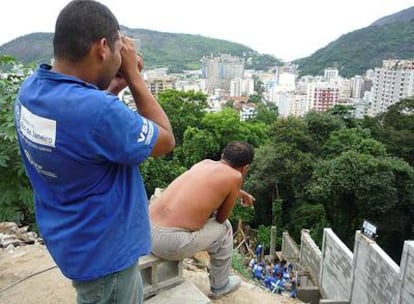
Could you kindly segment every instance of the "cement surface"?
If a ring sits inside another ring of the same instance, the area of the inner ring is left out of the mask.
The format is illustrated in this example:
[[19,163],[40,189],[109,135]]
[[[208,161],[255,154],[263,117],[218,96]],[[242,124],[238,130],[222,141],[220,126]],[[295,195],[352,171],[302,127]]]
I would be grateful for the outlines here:
[[182,303],[191,304],[206,304],[211,303],[209,298],[196,287],[192,282],[188,280],[184,280],[184,282],[172,288],[160,291],[157,295],[149,299],[144,302],[146,304],[162,304],[169,303],[184,304]]

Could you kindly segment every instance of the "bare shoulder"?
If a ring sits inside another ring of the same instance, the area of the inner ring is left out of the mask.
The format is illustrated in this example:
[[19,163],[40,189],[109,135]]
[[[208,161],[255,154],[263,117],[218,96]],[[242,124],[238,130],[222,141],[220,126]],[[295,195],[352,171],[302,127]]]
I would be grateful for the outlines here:
[[234,175],[237,175],[241,173],[239,172],[228,165],[220,161],[217,161],[209,159],[206,159],[201,161],[192,167],[207,167],[212,169],[210,170],[215,170],[225,172],[231,172],[236,174]]
[[[230,185],[236,185],[242,182],[243,178],[241,172],[220,161],[215,161],[210,159],[206,159],[201,161],[194,165],[191,169],[191,176],[203,177],[204,178],[208,177],[207,181],[218,186],[228,187]],[[215,179],[211,179],[212,176]]]
[[240,171],[237,170],[229,166],[229,165],[218,162],[217,168],[216,169],[218,174],[223,178],[224,178],[230,183],[238,185],[238,184],[242,183],[243,177]]
[[218,169],[219,162],[209,159],[205,159],[193,165],[190,170],[193,171],[203,171],[205,172]]
[[193,168],[196,167],[208,165],[213,165],[219,162],[217,161],[216,161],[209,159],[206,159],[202,160],[192,166]]

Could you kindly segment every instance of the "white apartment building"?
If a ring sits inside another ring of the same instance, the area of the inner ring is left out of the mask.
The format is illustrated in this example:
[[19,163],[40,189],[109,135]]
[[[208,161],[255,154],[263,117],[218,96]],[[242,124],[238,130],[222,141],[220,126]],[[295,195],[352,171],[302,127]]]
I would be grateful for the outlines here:
[[254,80],[250,78],[246,79],[238,78],[233,78],[230,82],[230,97],[235,97],[248,96],[254,94]]
[[373,107],[371,106],[371,102],[373,98],[372,97],[372,92],[370,91],[365,91],[362,99],[365,105],[365,111],[364,115],[370,116],[374,116],[373,111],[372,112]]
[[279,80],[277,86],[277,90],[280,92],[291,92],[295,91],[295,88],[296,74],[291,72],[283,72],[279,74]]
[[279,117],[283,117],[285,118],[289,116],[301,116],[299,115],[301,111],[301,109],[300,111],[301,106],[296,98],[297,94],[296,96],[294,92],[279,92],[276,96],[275,104],[278,108],[278,113]]
[[305,115],[307,113],[306,109],[307,101],[307,95],[305,94],[294,94],[293,99],[293,100],[290,105],[289,114],[290,115],[297,117],[301,117]]
[[277,79],[272,79],[267,82],[265,88],[267,92],[266,96],[268,101],[274,103],[279,109],[279,115],[285,117],[289,115],[289,107],[286,100],[287,93],[291,93],[292,97],[295,91],[296,87],[296,73],[288,67],[284,69],[280,69],[279,74]]
[[339,76],[339,72],[338,69],[334,68],[328,68],[324,69],[324,79],[326,82],[330,82],[334,80]]
[[353,99],[353,104],[352,104],[354,109],[353,112],[353,117],[360,119],[362,119],[366,114],[367,116],[368,103],[366,99],[360,98],[358,99]]
[[254,118],[257,114],[257,113],[255,105],[245,104],[243,104],[241,109],[240,112],[240,121],[245,121],[249,119]]
[[303,94],[292,92],[278,92],[274,97],[273,103],[278,107],[278,116],[285,118],[289,116],[293,116],[298,117],[304,116],[308,112],[307,105],[307,94]]
[[248,96],[253,95],[255,92],[254,83],[254,79],[252,78],[244,78],[243,81],[243,91],[247,97]]
[[202,73],[202,77],[206,79],[206,88],[208,93],[211,94],[213,93],[215,89],[220,89],[224,91],[230,92],[230,83],[233,78],[243,78],[244,74],[244,59],[242,58],[225,54],[221,54],[220,56],[216,57],[206,57],[202,59],[203,66]]
[[354,75],[356,76],[352,77],[350,82],[351,88],[351,98],[356,99],[361,99],[363,95],[364,89],[364,79],[363,77],[359,75]]
[[375,77],[375,71],[372,69],[368,69],[365,73],[365,80],[369,80],[373,81],[373,80]]
[[314,76],[308,75],[307,76],[303,76],[299,78],[296,84],[296,92],[300,94],[307,94],[308,84],[316,81]]
[[402,99],[409,97],[414,96],[414,60],[384,60],[382,68],[375,68],[375,76],[373,81],[373,85],[371,89],[372,94],[370,104],[369,115],[375,116],[386,111],[388,107],[396,103]]
[[240,78],[233,78],[230,82],[230,96],[233,97],[237,97],[242,96],[242,79]]
[[168,73],[168,68],[155,68],[157,69],[146,70],[145,69],[144,74],[147,79],[159,79],[169,77],[167,71]]
[[344,78],[339,76],[335,78],[332,78],[330,82],[328,83],[332,86],[338,88],[338,100],[339,100],[341,104],[348,104],[350,103],[351,93],[351,83],[350,79]]
[[259,80],[264,84],[265,90],[268,90],[276,84],[277,84],[278,81],[277,74],[270,72],[259,71],[257,74],[258,80]]
[[174,80],[171,78],[170,78],[166,77],[168,78],[150,79],[146,81],[146,85],[147,87],[154,96],[157,96],[159,92],[170,89],[175,89],[174,84]]
[[187,80],[177,80],[175,83],[175,89],[179,91],[183,91],[186,92],[191,91],[198,92],[202,92],[204,93],[200,82],[198,82]]

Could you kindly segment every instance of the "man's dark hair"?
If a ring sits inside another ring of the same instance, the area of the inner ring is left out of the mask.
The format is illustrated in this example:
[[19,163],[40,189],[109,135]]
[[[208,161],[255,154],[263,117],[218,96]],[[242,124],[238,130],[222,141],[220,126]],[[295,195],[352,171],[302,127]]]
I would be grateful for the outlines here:
[[53,38],[54,54],[55,58],[67,59],[73,62],[80,60],[86,56],[93,43],[98,41],[103,38],[107,38],[109,48],[113,51],[116,40],[119,39],[119,24],[116,18],[107,6],[92,0],[74,0],[65,6],[60,13],[56,21],[54,39]]
[[254,151],[253,146],[245,142],[239,141],[233,141],[229,143],[224,147],[222,154],[222,159],[226,161],[229,165],[235,168],[241,167],[252,163],[254,156]]

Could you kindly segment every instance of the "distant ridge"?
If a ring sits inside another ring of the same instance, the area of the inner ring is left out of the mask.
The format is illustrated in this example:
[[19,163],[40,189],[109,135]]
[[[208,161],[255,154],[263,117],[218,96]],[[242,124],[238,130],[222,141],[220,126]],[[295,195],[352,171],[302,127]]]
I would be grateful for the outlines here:
[[53,37],[53,33],[43,33],[37,32],[33,33],[19,37],[1,46],[0,47],[0,54],[5,54],[10,55],[14,57],[19,61],[24,63],[41,62],[49,62],[53,56],[53,47],[52,43]]
[[414,6],[412,7],[411,7],[391,15],[386,16],[379,19],[370,25],[371,26],[380,26],[397,22],[410,22],[414,21]]
[[[169,67],[171,71],[177,71],[185,69],[196,69],[200,67],[200,59],[206,56],[224,53],[245,58],[247,63],[247,68],[251,68],[264,69],[273,67],[278,64],[280,65],[281,61],[270,55],[260,54],[256,51],[244,45],[224,40],[204,37],[199,35],[168,33],[142,29],[133,29],[122,26],[121,30],[129,36],[140,40],[140,50],[144,57],[146,68],[163,67]],[[0,46],[0,54],[7,54],[12,56],[24,63],[30,63],[49,62],[53,55],[53,49],[52,45],[53,33],[32,33],[18,38]]]
[[[336,40],[307,57],[292,61],[299,65],[299,75],[322,75],[325,67],[338,67],[341,76],[348,77],[356,75],[362,75],[366,70],[381,66],[384,59],[414,59],[414,54],[414,6],[391,15],[380,18],[369,26],[343,35]],[[225,53],[245,58],[247,69],[265,70],[284,63],[271,55],[261,54],[245,45],[224,40],[204,37],[199,35],[168,33],[142,29],[131,29],[123,26],[122,30],[132,37],[141,39],[141,48],[147,68],[162,67],[168,67],[171,73],[187,69],[200,69],[200,59],[206,56]],[[0,54],[9,54],[24,63],[39,62],[48,62],[52,56],[52,45],[53,33],[34,33],[17,38],[0,46]]]
[[387,59],[409,59],[414,58],[414,6],[397,13],[381,18],[365,28],[351,32],[340,37],[323,48],[320,49],[308,57],[294,61],[299,65],[300,75],[318,75],[323,74],[323,69],[327,67],[338,67],[341,76],[350,77],[358,74],[362,75],[367,69],[371,69],[375,67],[382,66],[382,60]]

